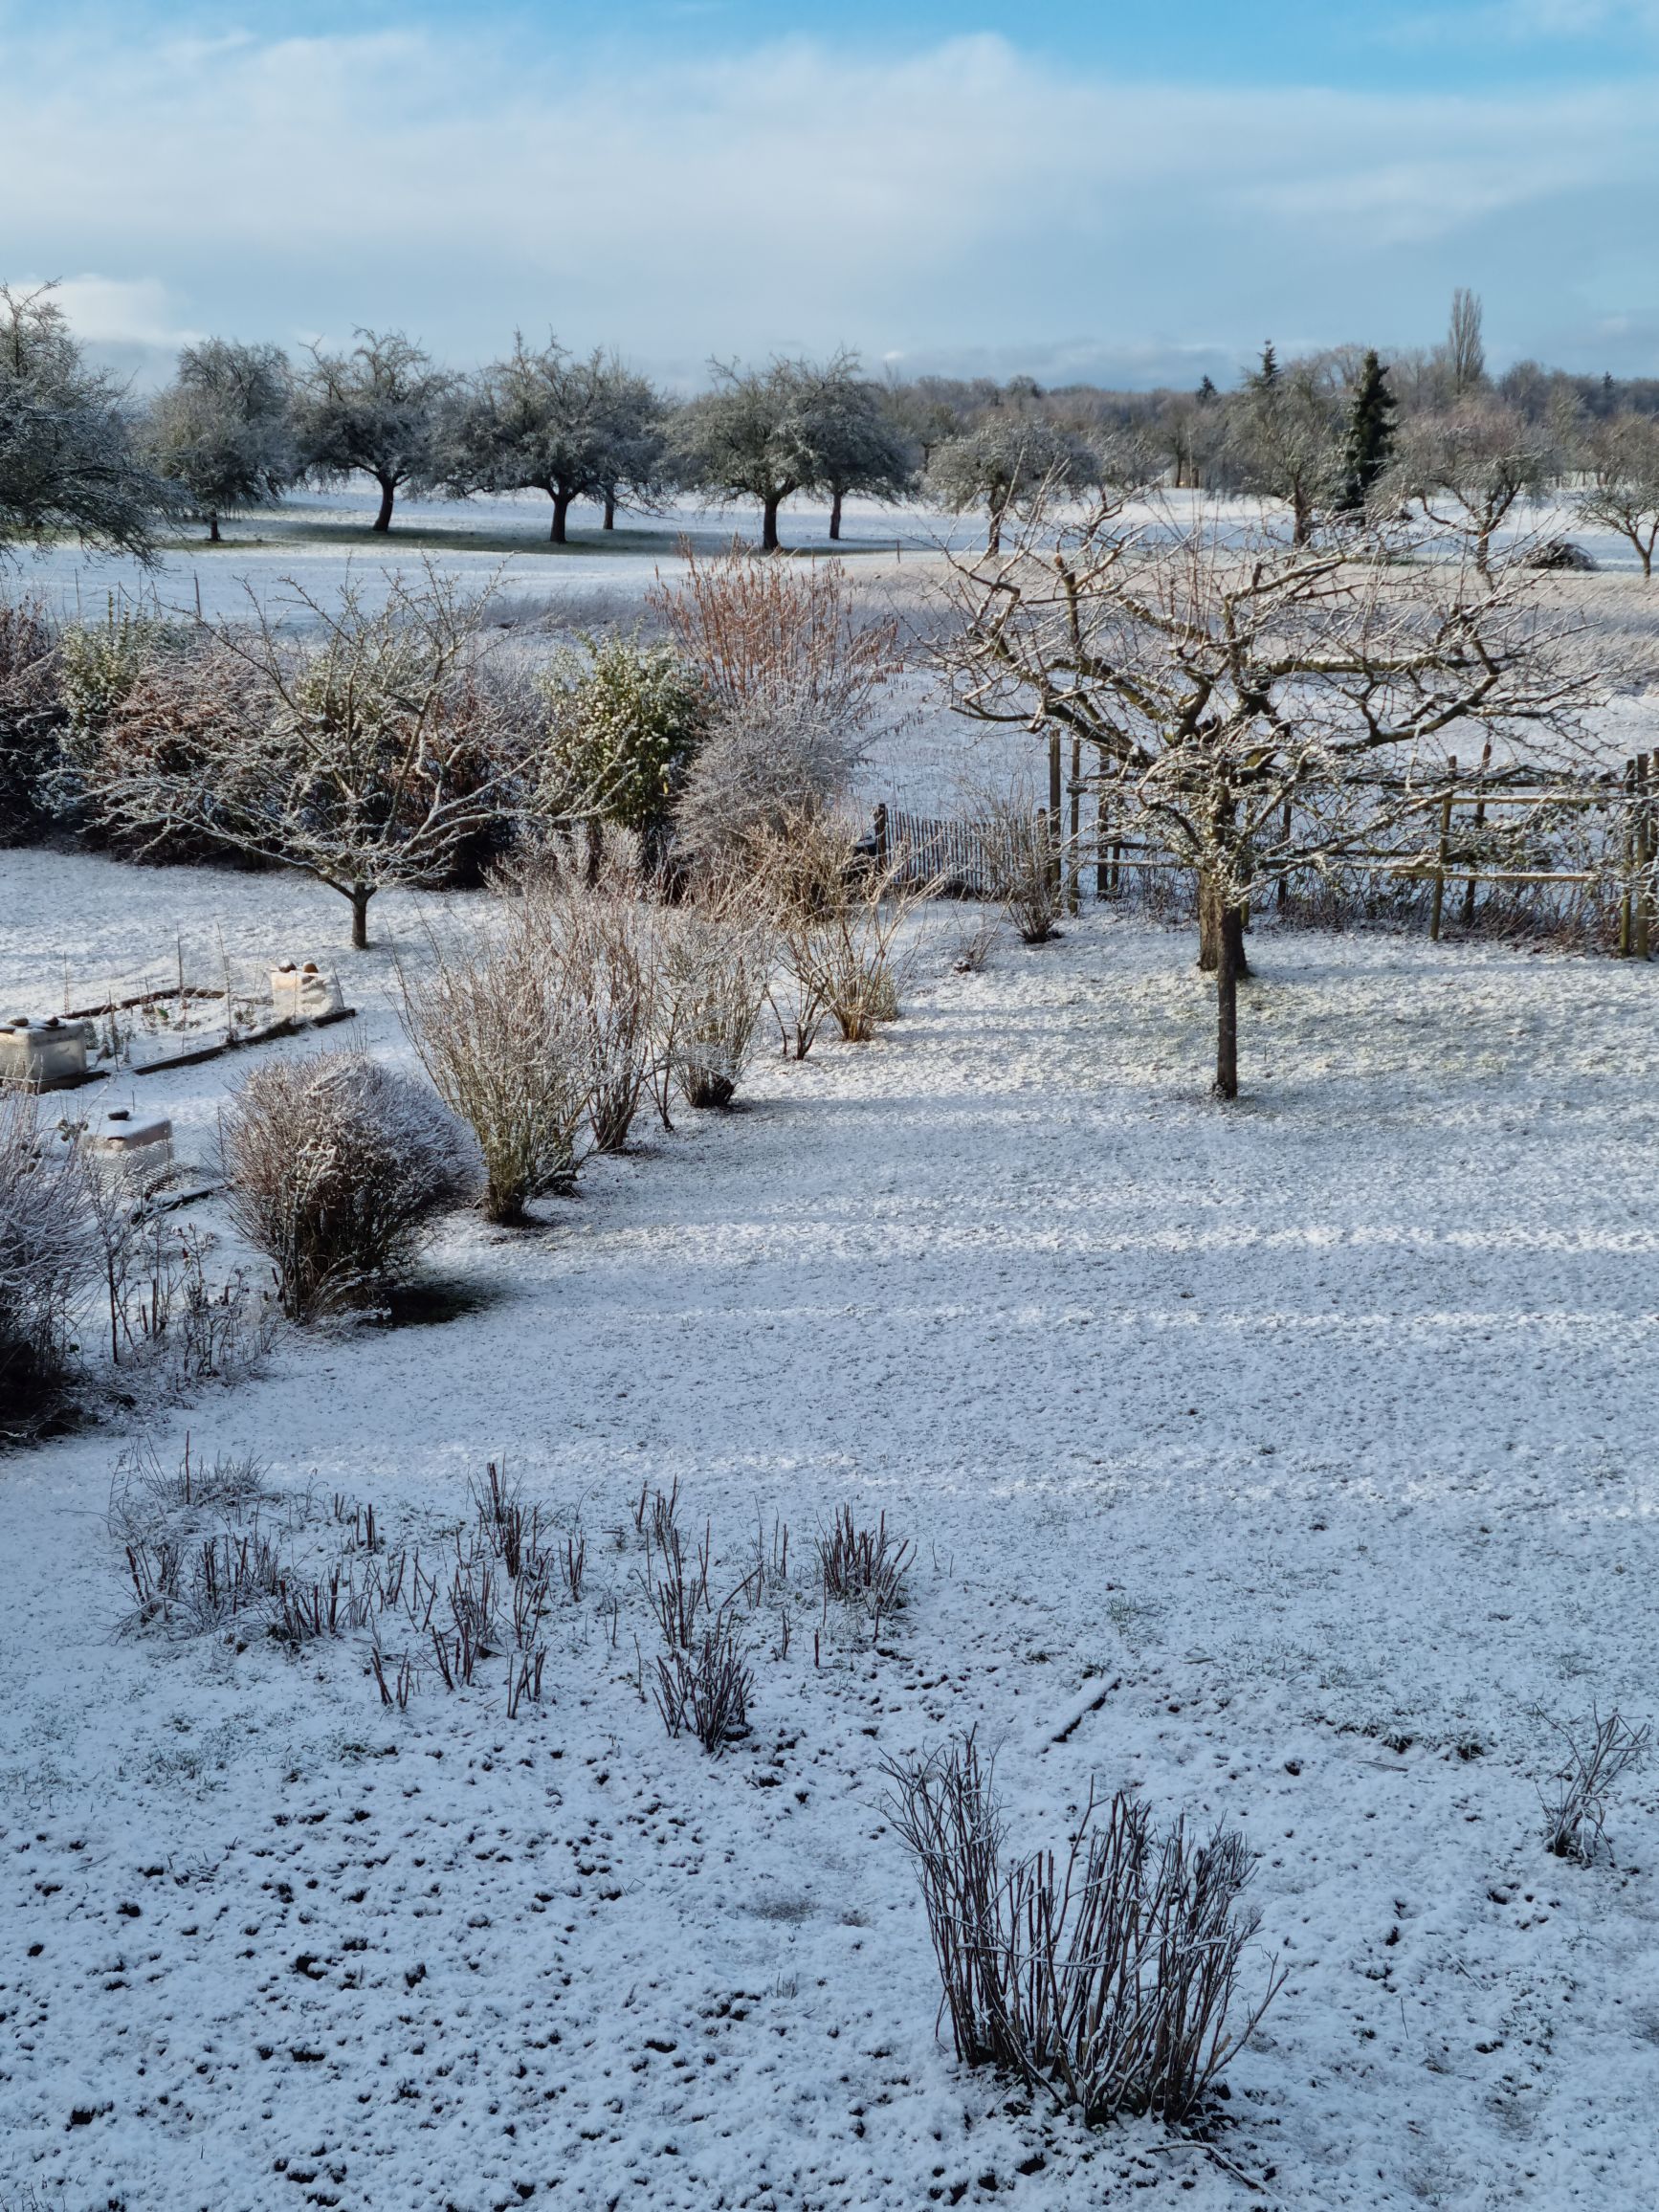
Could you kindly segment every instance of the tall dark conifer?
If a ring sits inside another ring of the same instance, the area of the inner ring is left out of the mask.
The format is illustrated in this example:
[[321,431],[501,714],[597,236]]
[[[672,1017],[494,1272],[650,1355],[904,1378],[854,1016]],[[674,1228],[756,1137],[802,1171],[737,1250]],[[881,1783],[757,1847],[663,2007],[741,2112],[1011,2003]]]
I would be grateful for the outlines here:
[[1375,348],[1365,354],[1351,406],[1344,451],[1341,509],[1348,513],[1362,513],[1391,456],[1396,433],[1394,419],[1397,402],[1387,384],[1387,369],[1381,364]]

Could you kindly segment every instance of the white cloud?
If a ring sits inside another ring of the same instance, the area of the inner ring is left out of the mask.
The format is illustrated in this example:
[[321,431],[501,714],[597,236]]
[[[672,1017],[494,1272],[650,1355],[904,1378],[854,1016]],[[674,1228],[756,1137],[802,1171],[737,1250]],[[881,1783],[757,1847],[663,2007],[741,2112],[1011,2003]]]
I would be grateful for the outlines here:
[[188,321],[249,337],[344,336],[355,321],[406,323],[461,361],[500,345],[516,324],[622,343],[668,373],[693,378],[707,355],[852,343],[914,361],[958,359],[973,348],[1158,363],[1254,346],[1264,334],[1429,336],[1452,280],[1486,289],[1493,340],[1527,350],[1532,324],[1627,312],[1635,298],[1597,294],[1600,241],[1574,228],[1591,201],[1620,271],[1655,269],[1639,195],[1651,185],[1650,85],[1478,98],[1121,85],[1035,62],[995,37],[961,38],[899,59],[860,58],[798,40],[698,66],[655,64],[636,51],[571,72],[500,35],[402,32],[315,38],[135,41],[114,47],[12,38],[0,55],[0,199],[32,264],[103,269],[155,328]]

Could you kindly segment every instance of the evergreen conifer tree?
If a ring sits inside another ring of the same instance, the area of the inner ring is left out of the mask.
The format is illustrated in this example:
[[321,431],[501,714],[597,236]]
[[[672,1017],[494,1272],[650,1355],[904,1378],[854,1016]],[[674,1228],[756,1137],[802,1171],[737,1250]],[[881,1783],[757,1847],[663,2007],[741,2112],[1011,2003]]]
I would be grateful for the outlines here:
[[1387,372],[1374,348],[1365,353],[1351,407],[1343,460],[1343,486],[1339,504],[1342,512],[1362,513],[1391,456],[1395,438],[1394,413],[1398,404],[1386,382]]

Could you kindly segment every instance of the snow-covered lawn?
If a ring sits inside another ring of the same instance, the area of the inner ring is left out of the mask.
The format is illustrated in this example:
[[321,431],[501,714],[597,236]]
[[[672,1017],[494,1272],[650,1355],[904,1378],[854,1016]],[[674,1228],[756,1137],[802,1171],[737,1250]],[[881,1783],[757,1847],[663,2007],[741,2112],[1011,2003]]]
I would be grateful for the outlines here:
[[[103,1523],[120,1428],[89,1431],[0,1463],[0,2205],[221,2212],[300,2206],[917,2207],[1011,2200],[1035,2211],[1170,2199],[1204,2206],[1651,2206],[1659,2058],[1659,1889],[1651,1771],[1610,1806],[1611,1859],[1588,1869],[1544,1854],[1537,1794],[1556,1757],[1544,1714],[1659,1710],[1653,1453],[1659,976],[1634,966],[1378,938],[1256,935],[1244,1009],[1246,1104],[1222,1112],[1203,1096],[1212,1010],[1184,936],[1091,915],[1041,952],[1005,944],[984,975],[951,974],[946,915],[899,1021],[876,1044],[760,1065],[741,1106],[592,1168],[542,1234],[455,1224],[432,1263],[478,1302],[446,1325],[282,1341],[264,1378],[155,1423],[160,1456],[253,1449],[283,1491],[371,1502],[390,1537],[439,1549],[491,1457],[588,1538],[587,1588],[554,1616],[543,1702],[508,1721],[499,1665],[453,1696],[429,1667],[406,1715],[383,1709],[356,1640],[278,1648],[116,1637],[123,1565]],[[1090,2138],[953,2061],[935,2037],[936,1978],[916,1887],[882,1810],[879,1761],[972,1724],[992,1744],[1018,1842],[1061,1842],[1092,1779],[1252,1838],[1261,1946],[1292,1970],[1258,2045],[1232,2066],[1222,2164],[1140,2124]],[[747,1572],[756,1524],[787,1521],[799,1590],[753,1615],[754,1734],[719,1760],[669,1736],[635,1685],[656,1650],[632,1518],[641,1488],[677,1482],[688,1531],[712,1523],[720,1591]],[[314,951],[340,940],[341,902],[281,879],[129,871],[81,856],[0,855],[0,976],[45,1006],[79,936],[225,923],[233,950]],[[909,1605],[873,1640],[831,1608],[815,1665],[811,1537],[844,1501],[916,1539]],[[152,1079],[194,1142],[245,1058]],[[344,975],[375,1049],[400,1051],[379,952]]]

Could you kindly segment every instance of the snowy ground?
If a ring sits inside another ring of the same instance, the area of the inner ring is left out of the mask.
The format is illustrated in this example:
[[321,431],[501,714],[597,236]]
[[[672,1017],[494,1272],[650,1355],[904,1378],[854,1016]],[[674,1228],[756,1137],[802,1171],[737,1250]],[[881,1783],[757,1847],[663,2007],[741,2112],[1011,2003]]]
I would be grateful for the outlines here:
[[[452,1697],[428,1670],[406,1716],[384,1712],[353,1642],[277,1649],[116,1638],[122,1561],[103,1527],[117,1427],[51,1443],[0,1471],[0,2206],[232,2212],[281,2205],[903,2208],[1011,2200],[1035,2211],[1177,2199],[1200,2206],[1651,2206],[1659,1987],[1654,1774],[1640,1775],[1610,1809],[1611,1860],[1584,1869],[1542,1852],[1536,1786],[1553,1760],[1544,1713],[1655,1713],[1653,1400],[1659,1047],[1651,969],[1413,940],[1257,934],[1244,1013],[1246,1104],[1223,1113],[1203,1097],[1210,1006],[1183,936],[1091,916],[1041,952],[1006,945],[984,976],[951,974],[944,916],[900,1020],[874,1044],[757,1068],[744,1104],[592,1171],[545,1233],[513,1236],[457,1221],[432,1263],[480,1302],[447,1325],[282,1342],[263,1378],[154,1424],[160,1455],[253,1449],[321,1542],[339,1491],[430,1547],[468,1515],[467,1481],[498,1455],[588,1540],[588,1589],[554,1622],[544,1703],[509,1723],[498,1675]],[[1088,2138],[954,2064],[933,2034],[937,1986],[918,1895],[881,1809],[878,1760],[974,1722],[992,1743],[1020,1840],[1060,1842],[1090,1781],[1243,1827],[1259,1848],[1260,1945],[1292,1968],[1259,2045],[1233,2065],[1222,2165],[1142,2126]],[[634,1683],[655,1637],[638,1587],[633,1499],[677,1477],[689,1528],[712,1521],[722,1586],[743,1575],[756,1520],[788,1522],[800,1583],[754,1616],[755,1733],[720,1761],[668,1736]],[[126,870],[84,856],[0,854],[0,979],[49,1004],[67,935],[97,959],[176,924],[296,955],[340,941],[341,903],[285,879]],[[810,1537],[848,1500],[917,1539],[910,1604],[872,1640],[832,1614],[814,1667]],[[204,1141],[228,1062],[150,1079],[192,1144]],[[342,968],[376,1049],[397,1051],[384,948]]]

